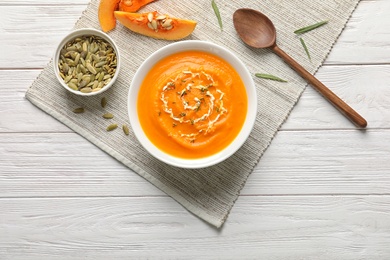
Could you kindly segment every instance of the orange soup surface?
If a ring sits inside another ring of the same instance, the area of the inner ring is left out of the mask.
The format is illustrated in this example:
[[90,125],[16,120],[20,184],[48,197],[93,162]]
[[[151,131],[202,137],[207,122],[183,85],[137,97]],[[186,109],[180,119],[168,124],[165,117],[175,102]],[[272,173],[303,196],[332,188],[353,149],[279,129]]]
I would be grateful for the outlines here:
[[217,153],[229,145],[239,133],[244,123],[247,111],[247,96],[245,87],[240,77],[233,67],[224,60],[217,56],[206,52],[198,51],[185,51],[167,57],[158,62],[147,74],[140,88],[137,105],[141,125],[148,139],[161,150],[171,155],[181,158],[203,158]]

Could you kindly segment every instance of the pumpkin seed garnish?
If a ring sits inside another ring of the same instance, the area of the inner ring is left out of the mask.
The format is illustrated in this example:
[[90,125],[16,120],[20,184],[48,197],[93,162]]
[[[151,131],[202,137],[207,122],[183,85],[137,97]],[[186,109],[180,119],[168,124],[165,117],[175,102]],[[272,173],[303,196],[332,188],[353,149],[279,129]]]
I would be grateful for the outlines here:
[[114,117],[113,114],[109,113],[105,113],[104,115],[103,113],[103,118],[108,119],[112,119]]
[[260,73],[256,73],[255,76],[259,78],[267,79],[281,82],[287,82],[287,81],[278,77],[273,75]]
[[82,113],[84,113],[85,109],[84,111],[84,108],[80,107],[78,108],[76,108],[72,111],[77,114]]
[[123,131],[125,134],[125,135],[129,135],[129,129],[127,125],[123,125],[122,127]]
[[113,124],[109,125],[106,129],[107,131],[111,131],[115,130],[118,126],[117,124]]

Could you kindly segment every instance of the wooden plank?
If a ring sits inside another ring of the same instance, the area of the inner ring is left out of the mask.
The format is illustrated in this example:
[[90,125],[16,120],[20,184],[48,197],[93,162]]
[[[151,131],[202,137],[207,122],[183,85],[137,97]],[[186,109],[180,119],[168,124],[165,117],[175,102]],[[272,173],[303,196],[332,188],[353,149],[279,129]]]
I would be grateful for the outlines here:
[[0,68],[42,68],[46,66],[54,53],[56,46],[67,33],[69,33],[81,14],[85,10],[86,6],[82,5],[65,5],[61,6],[0,6],[0,33],[2,37],[1,43]]
[[390,241],[390,196],[350,196],[346,197],[334,196],[321,197],[311,196],[285,196],[257,197],[245,196],[239,198],[222,230],[217,230],[210,228],[169,198],[160,197],[148,198],[88,198],[54,199],[14,199],[0,200],[1,209],[0,216],[0,254],[7,259],[170,259],[344,259],[388,259],[390,252],[388,245]]
[[[41,6],[31,5],[31,1],[18,1],[19,4],[26,3],[32,6],[9,6],[10,2],[5,2],[0,5],[0,32],[2,36],[0,62],[0,68],[43,68],[52,57],[55,47],[63,36],[70,31],[86,6],[84,0],[74,1],[82,4],[63,4],[53,0],[40,0]],[[387,30],[390,25],[387,12],[390,8],[390,2],[386,0],[367,1],[360,3],[352,18],[327,60],[325,64],[351,64],[374,63],[390,63],[390,35]],[[41,28],[45,28],[45,34]]]
[[345,29],[335,45],[333,49],[325,63],[326,64],[378,64],[389,63],[390,59],[390,35],[388,29],[390,26],[390,19],[388,19],[388,10],[390,10],[390,1],[384,0],[375,0],[371,1],[361,1],[351,18]]
[[[335,93],[365,118],[368,123],[368,128],[389,128],[390,124],[390,103],[387,101],[390,96],[390,92],[388,80],[390,77],[390,66],[325,66],[321,68],[316,76]],[[286,122],[283,126],[281,130],[312,129],[332,129],[336,128],[351,129],[355,129],[355,126],[340,113],[317,92],[310,86],[308,86]]]
[[[336,194],[390,194],[390,148],[388,144],[390,139],[390,130],[361,132],[357,131],[280,131],[249,178],[241,195]],[[159,196],[164,194],[152,185],[78,135],[69,133],[57,134],[52,133],[30,134],[7,134],[0,134],[0,197],[37,197],[104,196]]]
[[78,135],[73,133],[65,134],[44,133],[42,134],[8,134],[0,135],[0,197],[39,196],[45,197],[50,196],[61,197],[84,196],[120,196],[124,194],[133,196],[152,195],[165,195],[141,177]]
[[55,119],[33,105],[25,98],[25,94],[28,88],[39,74],[41,70],[10,70],[12,71],[4,70],[0,70],[0,81],[2,82],[2,86],[0,89],[0,132],[71,132],[71,130]]

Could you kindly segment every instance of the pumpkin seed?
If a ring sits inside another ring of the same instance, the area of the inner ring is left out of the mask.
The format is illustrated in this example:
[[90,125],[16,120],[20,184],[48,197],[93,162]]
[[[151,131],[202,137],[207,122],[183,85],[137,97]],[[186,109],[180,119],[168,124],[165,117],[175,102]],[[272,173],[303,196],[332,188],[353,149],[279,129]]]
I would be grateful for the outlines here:
[[97,73],[95,68],[90,64],[92,63],[88,63],[87,62],[86,67],[91,73],[96,74]]
[[77,50],[76,46],[73,45],[68,47],[65,49],[68,51],[77,51]]
[[79,87],[81,88],[83,88],[88,85],[86,84],[89,84],[89,80],[84,80],[84,79],[80,82]]
[[171,26],[173,21],[171,20],[173,19],[166,19],[162,24],[163,27],[165,28]]
[[76,108],[72,111],[75,113],[84,113],[85,109],[84,111],[84,108],[80,107],[78,108]]
[[87,51],[82,51],[80,54],[81,58],[85,59],[87,55]]
[[101,101],[101,105],[104,109],[107,104],[107,99],[104,97],[102,97]]
[[151,23],[153,21],[153,17],[154,17],[153,13],[148,13],[148,21]]
[[97,68],[101,67],[107,63],[106,61],[102,61],[95,64],[96,69]]
[[87,52],[88,50],[88,43],[87,42],[83,42],[82,48],[83,52]]
[[88,87],[84,87],[86,88],[82,88],[79,90],[83,93],[88,93],[92,92],[92,88]]
[[103,118],[108,119],[112,119],[114,117],[113,114],[109,113],[105,113],[104,115],[103,113]]
[[65,77],[64,82],[67,83],[73,78],[71,77],[73,76],[69,75]]
[[71,82],[69,82],[68,85],[70,88],[77,91],[78,89],[77,85],[75,83]]
[[77,53],[77,54],[74,59],[74,64],[78,64],[81,56],[80,57],[80,53]]
[[110,79],[112,76],[108,74],[104,76],[103,79],[104,80]]
[[158,27],[157,22],[158,21],[155,20],[151,21],[151,24],[154,30],[157,30]]
[[125,135],[129,135],[129,129],[127,125],[123,125],[122,127],[123,131],[125,134]]
[[80,64],[80,71],[84,74],[88,73],[87,72],[87,70],[83,64]]
[[113,124],[109,125],[106,129],[107,131],[111,131],[115,130],[118,126],[117,124]]
[[68,74],[69,69],[69,65],[65,63],[65,64],[62,65],[62,69],[64,74]]
[[96,79],[93,83],[92,88],[94,90],[98,87],[98,83],[99,83]]

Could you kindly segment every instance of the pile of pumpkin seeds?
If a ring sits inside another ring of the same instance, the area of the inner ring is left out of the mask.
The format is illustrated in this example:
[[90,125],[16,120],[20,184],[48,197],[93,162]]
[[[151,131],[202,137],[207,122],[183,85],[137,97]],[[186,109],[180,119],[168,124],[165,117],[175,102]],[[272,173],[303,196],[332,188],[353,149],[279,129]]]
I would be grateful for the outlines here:
[[69,88],[85,93],[89,93],[99,91],[111,81],[116,71],[117,63],[117,56],[112,46],[105,40],[97,36],[89,35],[91,36],[85,36],[77,37],[64,45],[60,52],[59,67],[60,75]]

